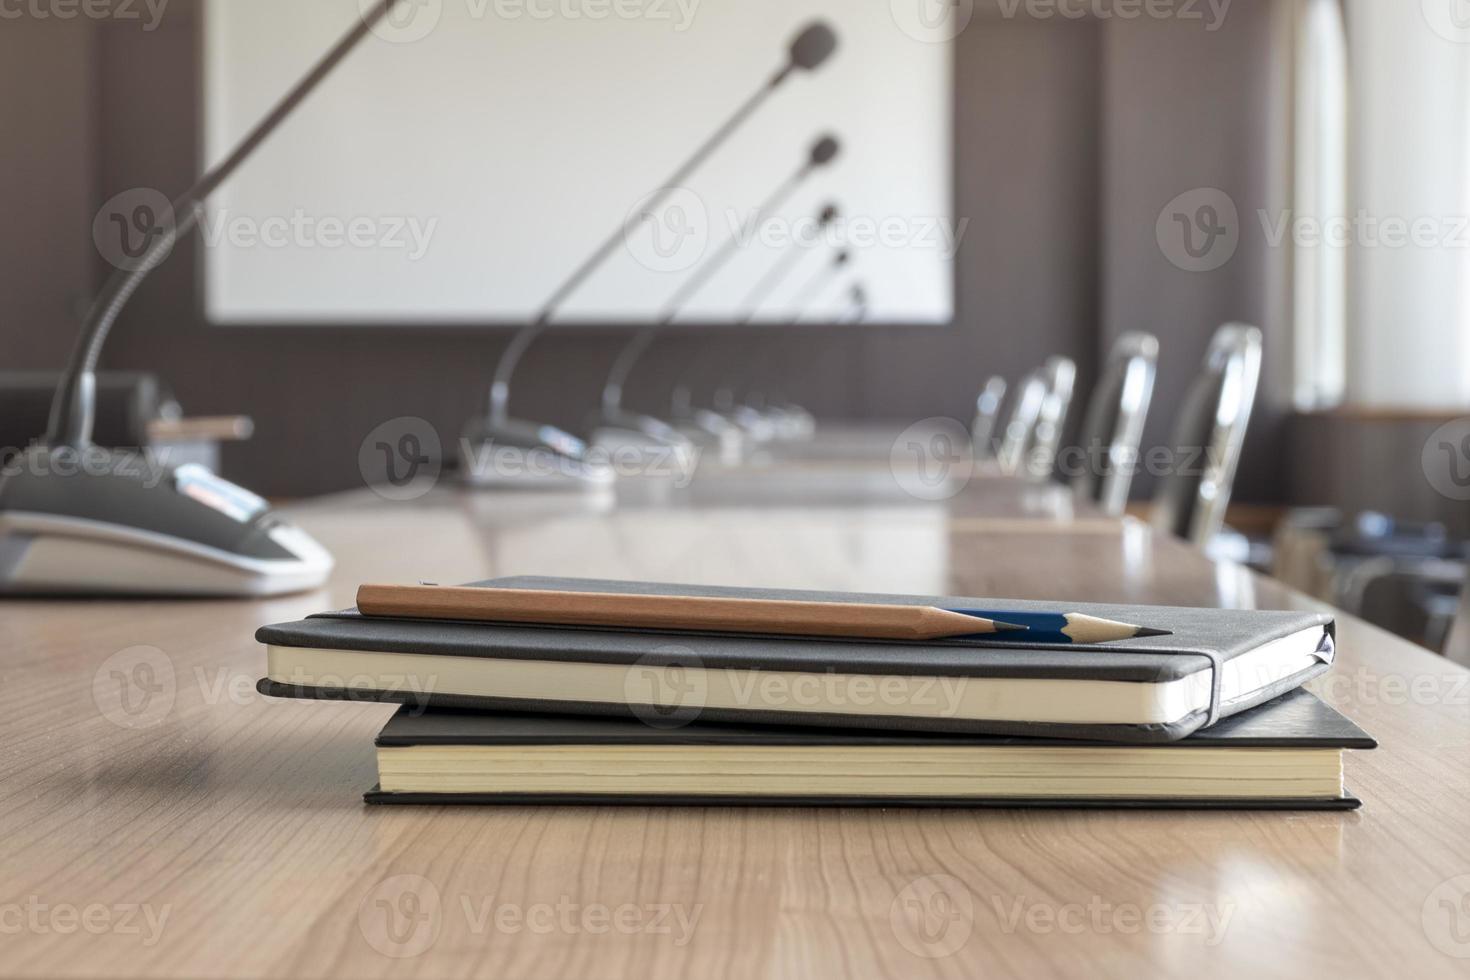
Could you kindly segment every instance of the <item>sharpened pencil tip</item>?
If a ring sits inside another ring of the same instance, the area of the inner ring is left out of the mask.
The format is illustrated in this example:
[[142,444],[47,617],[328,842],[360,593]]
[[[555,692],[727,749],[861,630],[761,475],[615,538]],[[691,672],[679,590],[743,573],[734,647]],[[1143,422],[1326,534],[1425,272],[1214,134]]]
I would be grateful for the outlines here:
[[1029,631],[1030,627],[1026,626],[996,621],[992,621],[995,629],[998,632],[1025,631]]
[[1172,635],[1172,631],[1163,629],[1140,627],[1135,635],[1135,638],[1162,636]]

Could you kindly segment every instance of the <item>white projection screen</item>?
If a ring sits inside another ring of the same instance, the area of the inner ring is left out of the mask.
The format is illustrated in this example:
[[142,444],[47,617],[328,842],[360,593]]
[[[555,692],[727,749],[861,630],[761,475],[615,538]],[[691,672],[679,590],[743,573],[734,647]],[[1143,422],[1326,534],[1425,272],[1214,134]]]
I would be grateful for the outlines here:
[[[604,238],[617,229],[701,142],[785,63],[789,40],[814,17],[829,21],[840,37],[839,50],[819,71],[792,76],[721,150],[658,209],[562,307],[557,323],[647,323],[727,240],[739,235],[739,252],[679,312],[678,321],[719,324],[840,320],[852,311],[853,286],[862,285],[868,298],[867,323],[948,324],[953,310],[953,252],[965,229],[952,217],[951,55],[942,30],[902,23],[891,0],[409,0],[411,16],[369,38],[210,203],[200,234],[206,315],[213,323],[243,325],[282,323],[512,325],[525,322]],[[370,0],[209,0],[204,29],[204,154],[209,164],[219,161],[284,92],[371,6]],[[799,186],[772,218],[754,229],[756,207],[795,171],[824,132],[841,140],[842,154]],[[757,311],[745,300],[767,272],[785,260],[795,266]],[[828,201],[840,207],[839,221],[821,229],[813,219]],[[834,257],[846,248],[851,264],[833,272]]]

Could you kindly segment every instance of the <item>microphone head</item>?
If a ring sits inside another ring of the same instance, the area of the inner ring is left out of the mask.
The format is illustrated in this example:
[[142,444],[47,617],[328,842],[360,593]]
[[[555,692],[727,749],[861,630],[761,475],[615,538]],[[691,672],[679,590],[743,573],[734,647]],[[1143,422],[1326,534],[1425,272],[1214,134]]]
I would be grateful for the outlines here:
[[830,135],[824,135],[811,147],[809,161],[812,166],[824,166],[836,158],[840,151],[840,143],[836,138]]
[[791,64],[796,67],[810,71],[819,67],[834,53],[838,45],[837,35],[825,21],[815,21],[802,30],[791,43],[789,50]]
[[826,226],[831,224],[839,215],[839,210],[836,205],[828,203],[819,213],[818,218],[820,226]]

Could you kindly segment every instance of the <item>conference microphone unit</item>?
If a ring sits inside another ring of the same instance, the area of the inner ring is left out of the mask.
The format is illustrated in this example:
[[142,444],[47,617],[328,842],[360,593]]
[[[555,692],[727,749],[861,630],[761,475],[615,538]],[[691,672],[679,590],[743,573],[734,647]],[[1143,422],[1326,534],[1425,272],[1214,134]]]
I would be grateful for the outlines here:
[[[643,203],[637,214],[626,219],[583,260],[554,290],[543,305],[515,335],[496,365],[486,413],[466,426],[467,444],[489,449],[498,446],[550,453],[560,464],[552,469],[566,474],[569,485],[604,483],[608,476],[592,463],[585,442],[553,426],[517,420],[509,414],[513,376],[530,348],[543,334],[566,302],[614,253],[620,244],[635,232],[758,111],[762,105],[794,75],[815,71],[831,58],[838,46],[837,34],[827,23],[818,20],[805,26],[787,46],[785,62],[673,171]],[[525,478],[518,474],[503,475],[468,466],[464,475],[472,485],[491,487],[524,484]],[[687,442],[671,427],[652,427],[651,438],[663,445],[687,446]]]
[[97,390],[96,371],[107,338],[124,307],[148,275],[199,222],[204,204],[402,0],[384,0],[358,17],[358,23],[292,88],[223,161],[207,172],[173,204],[173,222],[153,223],[149,245],[136,262],[115,271],[91,306],[55,396],[44,441],[29,448],[0,475],[0,593],[36,595],[268,596],[316,588],[325,582],[334,564],[326,549],[274,514],[265,500],[197,465],[172,466],[144,452],[100,447],[93,442]]
[[[601,411],[594,421],[594,441],[619,445],[636,440],[637,434],[658,440],[666,430],[679,431],[660,419],[626,410],[623,404],[625,387],[633,369],[661,332],[675,320],[688,304],[739,252],[746,235],[743,227],[734,232],[711,257],[703,262],[669,300],[655,322],[636,332],[614,362],[603,390]],[[797,170],[788,177],[758,206],[749,226],[753,230],[779,209],[813,173],[831,164],[840,153],[840,142],[832,135],[824,135],[815,141]],[[695,430],[695,434],[721,440],[722,451],[731,452],[732,430],[718,427],[712,433]]]
[[[757,407],[764,412],[784,438],[789,441],[800,441],[809,439],[815,435],[817,423],[814,415],[806,408],[785,398],[783,393],[777,391],[768,399],[762,398]],[[841,325],[857,325],[866,320],[869,310],[868,288],[862,283],[857,283],[852,288],[850,295],[851,306],[836,322]]]
[[[733,419],[747,431],[766,441],[773,439],[791,440],[808,438],[814,432],[815,422],[810,412],[795,405],[773,412],[757,405],[764,402],[758,392],[742,404],[735,395],[740,371],[738,367],[716,391],[714,404],[717,411]],[[850,250],[841,249],[799,288],[791,304],[795,312],[790,325],[796,325],[830,282],[844,272],[852,262]],[[747,374],[751,372],[757,360],[764,361],[772,360],[769,352],[764,356],[754,348],[742,366]]]
[[[699,350],[682,373],[670,395],[671,416],[679,423],[693,424],[709,432],[724,432],[732,429],[760,442],[774,434],[766,431],[748,432],[715,409],[694,404],[697,387],[718,367],[724,353],[719,345],[709,343]],[[748,326],[768,299],[790,276],[806,256],[808,250],[793,242],[780,254],[779,258],[748,293],[740,305],[739,324]],[[829,227],[841,214],[835,203],[829,203],[813,218],[819,232]]]

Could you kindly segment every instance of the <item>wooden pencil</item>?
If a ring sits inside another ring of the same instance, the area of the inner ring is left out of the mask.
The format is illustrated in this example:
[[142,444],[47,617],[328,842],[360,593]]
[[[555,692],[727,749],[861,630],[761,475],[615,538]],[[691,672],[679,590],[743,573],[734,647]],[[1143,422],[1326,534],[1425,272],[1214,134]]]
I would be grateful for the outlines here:
[[920,641],[1004,632],[1021,635],[1026,627],[930,606],[826,602],[463,587],[376,585],[361,585],[357,597],[358,610],[366,616],[576,626]]

